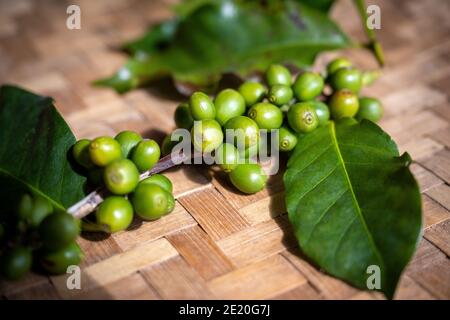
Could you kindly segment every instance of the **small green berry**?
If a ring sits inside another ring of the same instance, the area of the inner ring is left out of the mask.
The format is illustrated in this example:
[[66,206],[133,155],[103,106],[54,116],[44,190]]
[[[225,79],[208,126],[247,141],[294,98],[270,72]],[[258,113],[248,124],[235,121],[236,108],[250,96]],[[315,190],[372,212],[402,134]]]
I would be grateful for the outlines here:
[[136,214],[140,216],[143,220],[153,220],[157,219],[173,210],[174,206],[173,195],[156,184],[140,184],[136,189],[132,197],[132,201]]
[[192,117],[196,120],[211,120],[215,118],[216,112],[215,107],[210,97],[204,93],[200,92],[194,92],[191,96],[189,100],[189,106]]
[[266,130],[275,129],[281,127],[283,120],[283,114],[281,110],[276,106],[270,103],[265,102],[261,102],[254,105],[248,111],[248,117],[254,120],[257,124],[260,129],[268,129]]
[[292,80],[292,76],[290,72],[287,68],[282,65],[278,64],[274,64],[270,66],[269,67],[266,73],[266,79],[267,83],[269,86],[280,85],[291,86]]
[[20,246],[7,250],[0,258],[0,269],[1,273],[6,279],[11,280],[18,280],[31,270],[32,262],[32,254],[31,249]]
[[192,116],[190,111],[189,104],[185,103],[179,105],[175,111],[174,117],[175,119],[176,126],[179,128],[183,128],[189,130],[190,130],[193,124],[194,120]]
[[298,141],[296,134],[290,130],[287,126],[282,126],[279,131],[279,150],[283,152],[291,151],[296,145]]
[[290,127],[297,132],[302,133],[307,133],[313,131],[318,126],[319,122],[318,118],[312,105],[308,102],[302,102],[292,105],[288,112],[287,117]]
[[217,148],[215,152],[216,162],[219,166],[224,172],[230,172],[238,165],[239,159],[239,152],[233,144],[225,143],[224,143]]
[[122,158],[121,146],[118,141],[110,137],[104,136],[95,139],[90,143],[89,147],[89,151],[90,157],[93,163],[98,166],[105,166],[114,161],[115,160]]
[[263,84],[256,82],[249,81],[245,82],[240,86],[238,90],[244,99],[247,107],[250,107],[263,99],[266,93],[266,89]]
[[162,142],[161,147],[161,153],[164,157],[165,156],[171,153],[173,148],[181,141],[181,137],[180,137],[178,142],[176,141],[172,141],[171,138],[171,134],[167,134],[169,135],[166,135]]
[[352,67],[352,62],[346,58],[340,57],[329,62],[327,66],[327,75],[331,75],[338,70],[342,68],[345,68]]
[[350,90],[344,89],[345,90],[336,91],[331,97],[329,103],[330,111],[333,118],[337,120],[346,117],[354,117],[357,113],[359,109],[359,103],[357,95]]
[[115,140],[118,141],[121,147],[122,154],[124,158],[128,158],[132,149],[142,140],[142,136],[135,132],[133,131],[127,130],[119,133],[115,136]]
[[102,230],[107,233],[113,233],[127,229],[131,223],[133,219],[133,208],[130,201],[120,196],[110,196],[103,201],[99,206],[95,213],[96,221]]
[[263,189],[265,185],[267,180],[267,176],[261,166],[257,164],[239,164],[230,174],[229,176],[232,183],[237,189],[244,193],[251,194],[258,192]]
[[315,98],[320,95],[324,87],[324,81],[321,75],[317,73],[311,72],[304,72],[298,76],[293,86],[293,90],[294,94],[298,100],[302,101],[306,101],[311,100]]
[[195,122],[191,130],[192,142],[196,150],[202,152],[209,153],[216,149],[222,143],[223,139],[223,135],[222,128],[218,122],[214,120],[202,120],[204,121]]
[[72,153],[73,157],[78,164],[87,169],[91,169],[95,166],[91,160],[89,152],[89,146],[91,142],[89,139],[82,139],[77,141],[74,145],[72,149]]
[[228,120],[234,117],[239,116],[244,114],[246,109],[245,101],[241,94],[235,90],[231,89],[226,89],[219,92],[215,99],[214,103],[216,110],[216,120],[220,125],[224,125]]
[[361,121],[362,119],[366,119],[376,123],[380,120],[383,114],[383,110],[381,102],[377,99],[375,98],[365,97],[361,97],[359,100],[359,109],[355,117],[358,121]]
[[66,212],[56,212],[46,217],[42,222],[39,227],[39,232],[40,238],[44,245],[46,249],[52,250],[56,250],[66,246],[70,243],[76,239],[80,232],[79,226],[74,217]]
[[151,183],[159,185],[161,187],[167,191],[171,193],[173,192],[173,186],[171,181],[165,176],[161,174],[154,174],[141,181],[139,184],[144,184]]
[[272,103],[278,106],[281,106],[290,102],[293,97],[293,93],[292,89],[288,86],[282,85],[275,85],[270,88],[268,96],[268,100]]
[[231,89],[226,89],[219,92],[214,101],[214,104],[216,108],[216,119],[222,127],[228,120],[232,118],[243,115],[245,112],[245,101],[241,94],[235,90]]
[[335,91],[346,89],[351,91],[356,94],[358,94],[362,86],[362,76],[361,72],[357,69],[353,68],[341,68],[331,75],[330,80],[330,84]]
[[104,170],[103,178],[106,186],[109,191],[114,194],[123,195],[130,193],[134,190],[137,185],[139,181],[139,172],[134,163],[127,159],[120,159],[113,162],[107,166]]
[[140,172],[143,172],[149,170],[159,161],[161,153],[159,145],[154,140],[150,139],[144,139],[134,148],[131,154],[131,159],[134,163]]
[[28,220],[31,216],[34,204],[33,198],[28,194],[23,194],[19,202],[17,211],[19,219],[24,220]]
[[312,100],[314,101],[309,101],[309,102],[314,109],[317,116],[319,122],[319,126],[325,126],[328,122],[330,118],[330,112],[328,106],[324,103],[320,101],[318,101]]
[[54,212],[53,211],[53,207],[49,200],[45,198],[42,196],[36,194],[33,198],[33,208],[30,215],[29,222],[32,227],[38,227],[43,220],[49,215]]
[[79,246],[75,241],[65,247],[56,251],[50,251],[44,250],[39,253],[39,262],[42,268],[46,271],[52,274],[64,274],[67,272],[67,268],[72,265],[78,265],[81,261],[83,257],[82,251]]
[[226,132],[227,138],[226,138],[229,143],[228,138],[231,134],[233,137],[233,142],[239,149],[243,148],[245,149],[258,143],[259,139],[259,127],[255,121],[248,117],[243,116],[239,116],[229,120],[224,127]]

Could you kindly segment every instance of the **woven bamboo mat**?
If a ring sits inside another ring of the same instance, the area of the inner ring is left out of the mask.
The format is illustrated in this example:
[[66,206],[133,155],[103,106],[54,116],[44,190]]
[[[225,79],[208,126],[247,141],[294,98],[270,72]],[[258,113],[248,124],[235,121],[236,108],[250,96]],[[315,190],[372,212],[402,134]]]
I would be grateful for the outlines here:
[[[155,222],[135,222],[130,230],[109,237],[90,235],[78,240],[86,255],[82,268],[82,291],[67,291],[64,278],[31,274],[18,283],[3,283],[2,298],[13,299],[73,298],[168,299],[191,298],[312,299],[382,299],[381,295],[358,290],[317,270],[301,257],[285,214],[281,174],[272,178],[266,190],[251,196],[240,195],[229,187],[224,177],[207,168],[190,166],[171,171],[167,174],[174,181],[177,204],[173,213]],[[67,1],[1,0],[0,5],[0,83],[15,83],[55,98],[59,108],[78,138],[114,134],[123,129],[134,129],[148,137],[159,138],[174,127],[172,116],[179,98],[171,94],[164,84],[134,91],[121,96],[108,89],[92,88],[90,81],[115,71],[123,62],[125,57],[113,49],[119,44],[141,34],[149,24],[170,16],[169,1],[119,0],[75,1],[82,9],[82,29],[69,31],[65,28]],[[420,184],[423,197],[425,225],[424,235],[416,255],[404,274],[396,295],[397,299],[450,299],[450,105],[448,99],[450,76],[450,2],[446,0],[412,0],[392,1],[372,1],[382,7],[382,27],[380,38],[385,47],[387,64],[384,75],[366,94],[381,97],[387,112],[381,124],[398,143],[401,150],[410,152],[415,160],[412,169]],[[364,39],[358,19],[349,1],[341,1],[333,12],[348,32],[356,38]],[[354,51],[346,53],[361,67],[374,67],[375,63],[369,54]],[[320,57],[317,65],[323,65],[332,55]]]

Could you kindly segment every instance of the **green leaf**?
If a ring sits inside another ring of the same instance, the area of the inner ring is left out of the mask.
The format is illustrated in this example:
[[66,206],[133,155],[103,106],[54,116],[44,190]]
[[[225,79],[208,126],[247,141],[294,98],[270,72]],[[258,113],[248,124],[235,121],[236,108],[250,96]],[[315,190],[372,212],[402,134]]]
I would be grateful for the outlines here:
[[85,182],[85,178],[75,172],[67,159],[67,153],[75,142],[75,138],[68,126],[54,106],[51,98],[37,95],[17,87],[6,85],[0,87],[0,192],[3,209],[7,206],[12,204],[11,197],[20,196],[19,190],[27,190],[41,195],[47,198],[58,208],[66,208],[83,198],[84,194],[83,189]]
[[223,73],[232,72],[245,76],[254,71],[263,71],[272,63],[288,63],[301,67],[308,66],[313,63],[316,55],[323,51],[348,47],[351,43],[342,31],[325,13],[292,0],[287,0],[275,6],[265,6],[259,1],[201,1],[188,11],[188,15],[159,25],[142,38],[126,46],[133,54],[129,62],[110,78],[97,81],[95,84],[112,87],[119,92],[124,92],[159,77],[170,75],[178,82],[191,84],[202,87],[210,86],[218,81]]
[[288,213],[301,249],[310,259],[330,274],[341,278],[358,287],[367,289],[366,282],[369,276],[366,269],[371,265],[379,266],[381,271],[381,290],[387,297],[392,298],[401,273],[412,256],[420,238],[422,224],[420,191],[417,184],[409,169],[411,160],[408,154],[400,156],[395,143],[380,127],[366,120],[359,124],[352,121],[344,121],[337,124],[333,122],[303,137],[299,142],[289,160],[284,178]]

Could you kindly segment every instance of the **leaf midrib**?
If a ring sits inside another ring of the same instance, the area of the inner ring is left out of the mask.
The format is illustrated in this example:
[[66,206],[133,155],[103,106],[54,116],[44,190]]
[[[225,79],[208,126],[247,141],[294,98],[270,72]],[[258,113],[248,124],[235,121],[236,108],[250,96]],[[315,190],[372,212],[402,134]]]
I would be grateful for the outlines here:
[[6,171],[2,168],[0,168],[0,175],[3,175],[15,180],[22,184],[26,187],[30,189],[30,191],[33,191],[34,193],[39,195],[47,200],[59,209],[64,210],[65,210],[64,206],[48,196],[34,186],[12,174]]
[[352,201],[365,231],[368,237],[370,243],[381,265],[383,271],[385,265],[381,255],[378,249],[370,232],[366,222],[362,214],[362,212],[352,186],[345,164],[344,160],[341,153],[337,139],[335,124],[333,121],[330,121],[330,134],[332,141],[332,145],[335,147],[336,153],[338,157],[338,161],[341,165],[342,169],[344,173],[345,179],[351,194]]

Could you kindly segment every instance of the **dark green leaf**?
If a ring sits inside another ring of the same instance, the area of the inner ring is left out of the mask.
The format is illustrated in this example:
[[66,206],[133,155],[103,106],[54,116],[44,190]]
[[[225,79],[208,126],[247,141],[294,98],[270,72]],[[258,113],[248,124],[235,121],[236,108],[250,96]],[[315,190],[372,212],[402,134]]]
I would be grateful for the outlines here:
[[[152,79],[166,75],[172,75],[176,81],[201,86],[207,86],[218,81],[223,73],[234,72],[244,76],[255,70],[263,71],[272,63],[290,63],[300,67],[308,66],[312,64],[316,55],[322,51],[348,47],[350,42],[337,26],[326,14],[294,1],[290,0],[282,2],[277,6],[263,6],[260,1],[200,1],[203,5],[197,5],[194,10],[180,20],[164,23],[139,40],[126,46],[134,53],[129,62],[110,78],[98,81],[97,84],[115,88],[120,93],[140,85]],[[161,32],[166,27],[169,32]]]
[[70,129],[53,105],[52,98],[39,96],[14,86],[0,86],[0,192],[3,205],[11,201],[11,195],[17,195],[18,190],[28,190],[39,194],[51,200],[54,206],[61,208],[66,208],[84,197],[83,187],[86,179],[74,171],[67,159],[67,154],[70,148],[75,143],[75,138]]
[[409,169],[411,160],[408,154],[399,157],[396,145],[386,133],[376,125],[368,121],[357,123],[345,121],[337,124],[332,122],[327,126],[318,129],[302,138],[288,162],[288,167],[284,177],[288,213],[301,249],[312,260],[329,273],[345,280],[358,287],[367,289],[366,282],[370,274],[366,272],[369,265],[378,265],[381,270],[381,290],[389,299],[393,296],[400,274],[412,256],[421,234],[421,200],[418,186]]
[[328,12],[331,8],[335,1],[336,0],[296,0],[298,1],[313,8],[320,10],[324,12]]

